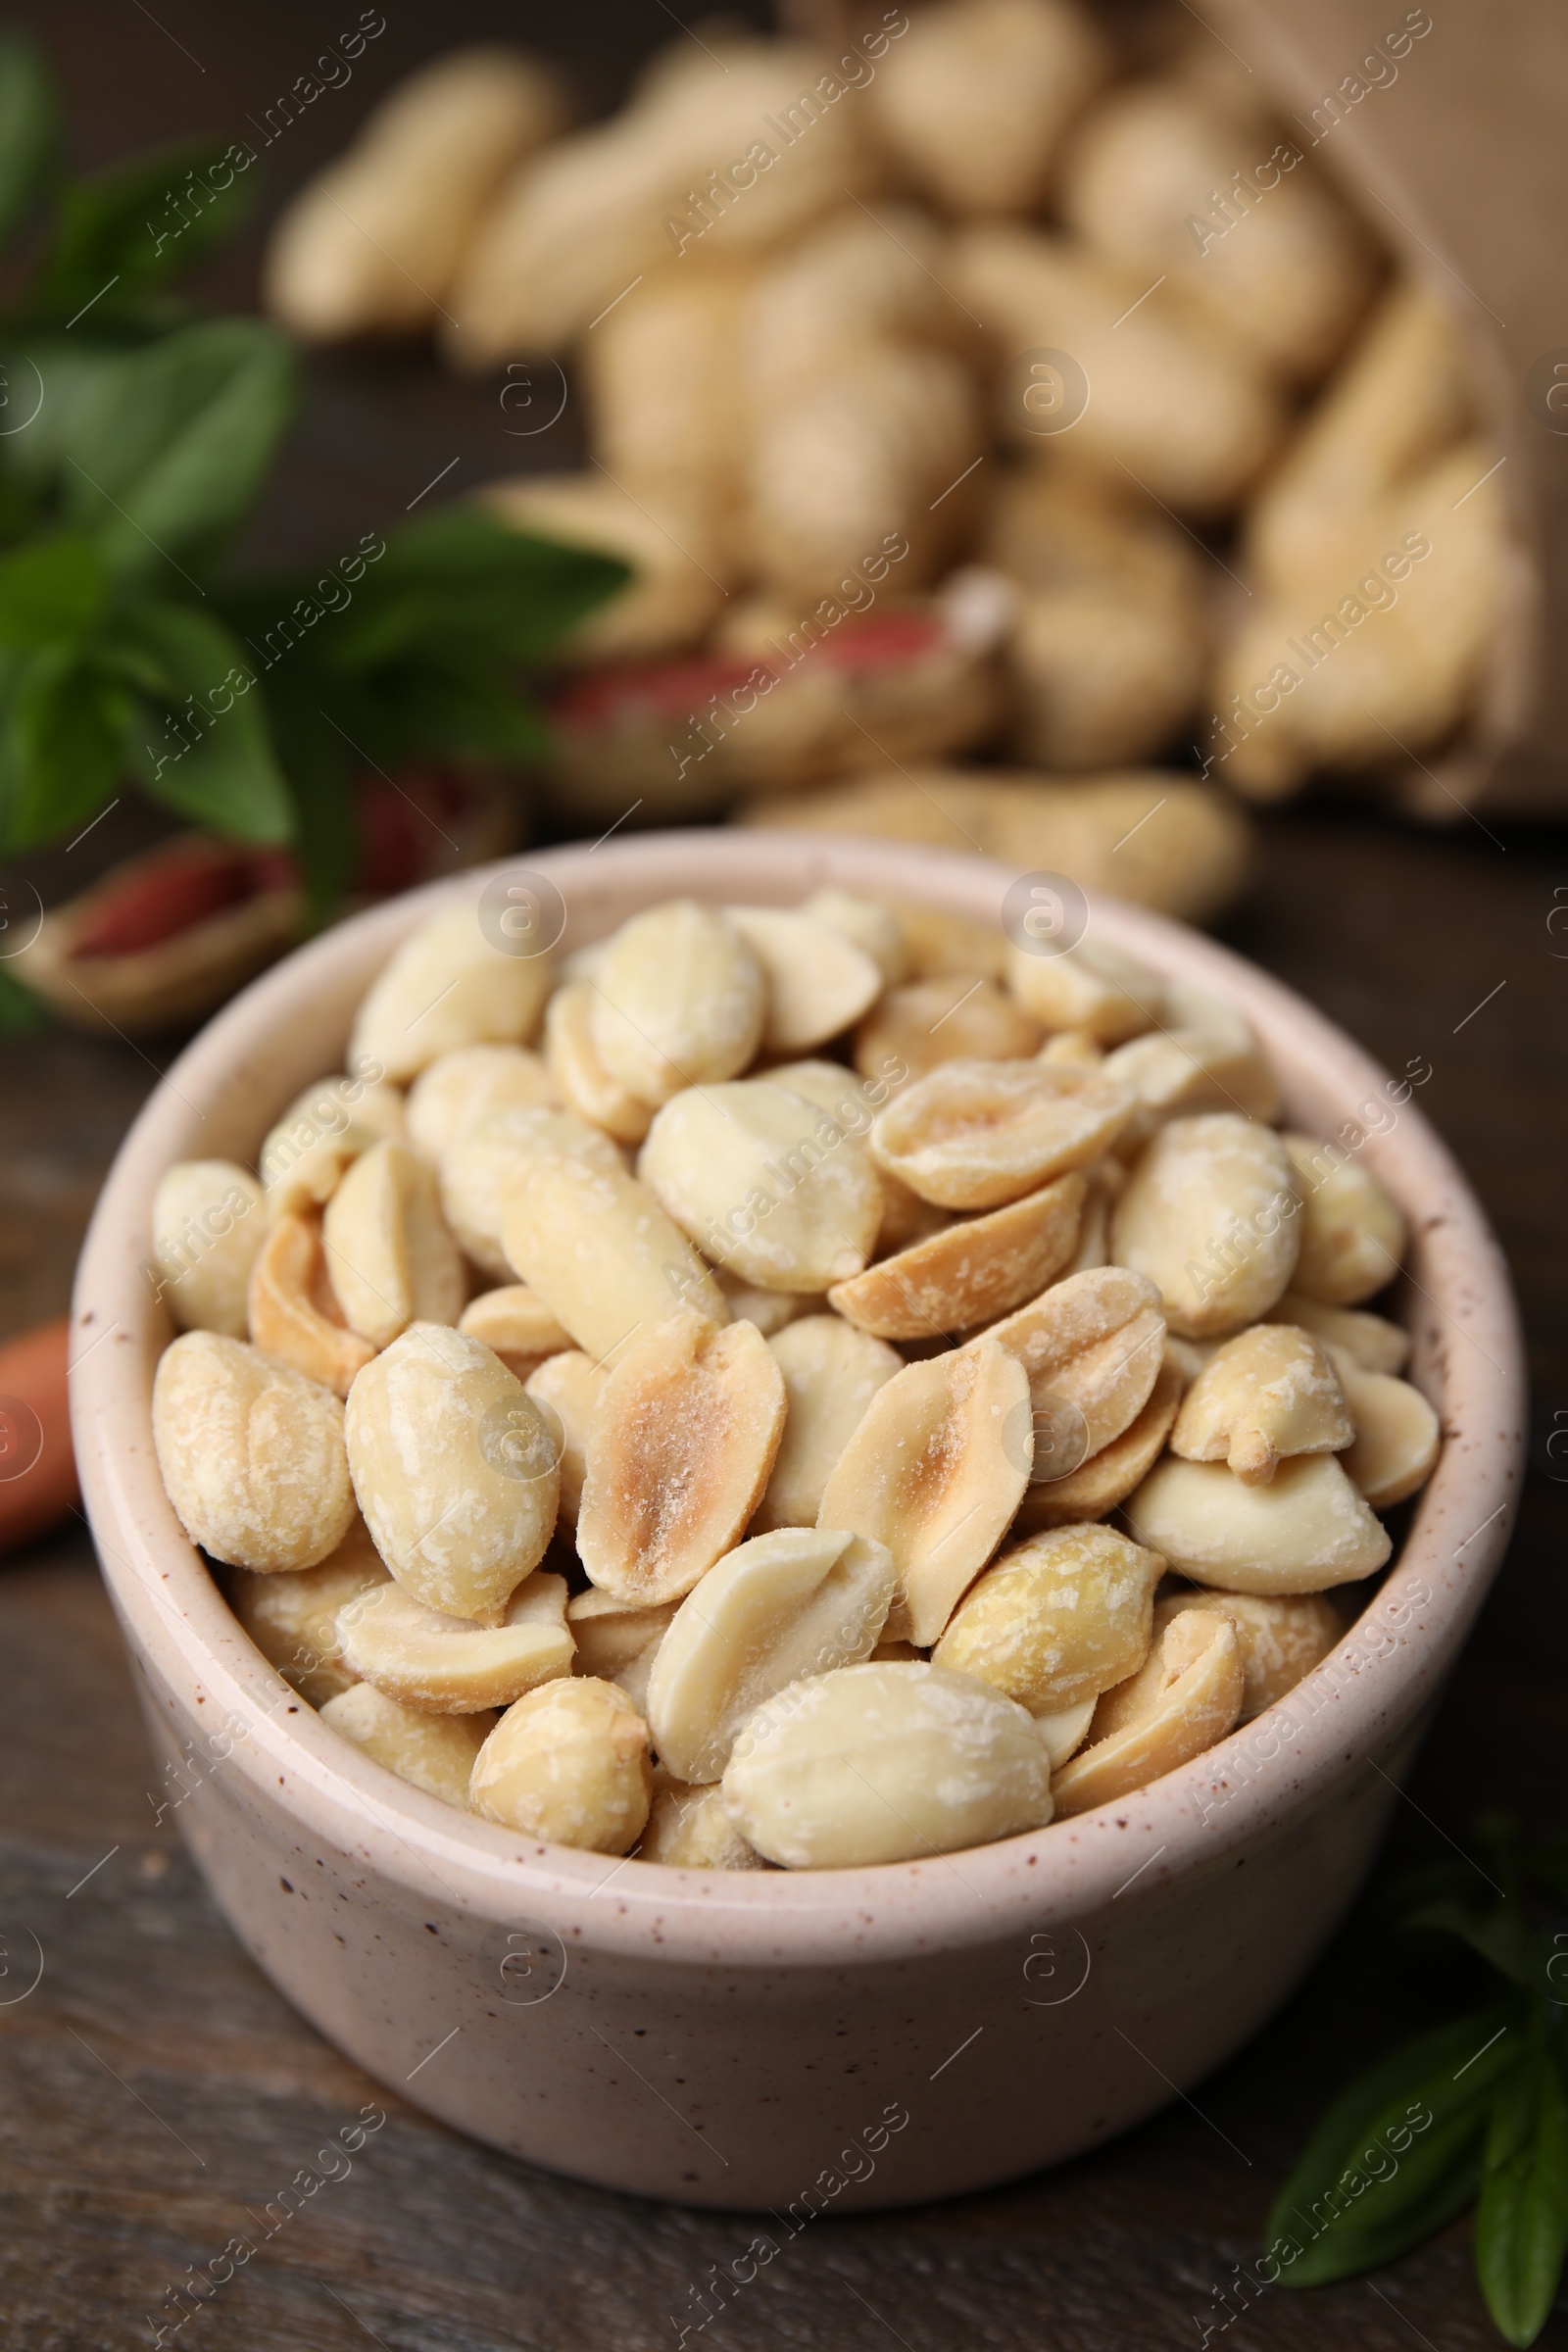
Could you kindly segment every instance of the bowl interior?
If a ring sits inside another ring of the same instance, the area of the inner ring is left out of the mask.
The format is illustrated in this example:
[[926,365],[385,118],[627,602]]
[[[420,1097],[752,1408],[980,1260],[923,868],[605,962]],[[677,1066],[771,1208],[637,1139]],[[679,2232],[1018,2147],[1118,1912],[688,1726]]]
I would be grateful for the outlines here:
[[[418,1885],[431,1873],[482,1909],[515,1902],[520,1878],[533,1899],[577,1904],[617,1869],[615,1919],[634,1936],[686,1906],[709,1936],[717,1911],[740,1925],[830,1941],[875,1885],[881,1913],[909,1927],[932,1901],[933,1864],[809,1874],[680,1874],[520,1841],[410,1789],[339,1740],[307,1710],[280,1718],[286,1688],[240,1630],[163,1494],[149,1434],[151,1377],[172,1328],[146,1276],[152,1192],[176,1158],[229,1156],[252,1163],[268,1127],[301,1088],[340,1067],[354,1012],[366,987],[402,939],[436,906],[470,900],[499,872],[558,894],[564,918],[559,954],[596,942],[639,907],[672,896],[791,906],[827,882],[996,921],[1013,874],[989,860],[890,844],[791,834],[683,832],[548,852],[441,883],[350,920],[288,957],[221,1012],[170,1069],[121,1151],[96,1212],[76,1285],[73,1412],[88,1505],[108,1583],[130,1640],[158,1677],[245,1724],[244,1768],[270,1788],[285,1760],[289,1803],[337,1839],[368,1841],[380,1866]],[[1378,1608],[1402,1607],[1407,1634],[1330,1679],[1332,1703],[1278,1759],[1254,1759],[1214,1824],[1212,1795],[1252,1726],[1139,1795],[1139,1841],[1182,1854],[1205,1838],[1215,1858],[1325,1784],[1348,1738],[1369,1752],[1395,1717],[1403,1725],[1434,1695],[1501,1554],[1522,1444],[1518,1341],[1505,1270],[1477,1203],[1418,1107],[1423,1065],[1391,1077],[1298,998],[1210,940],[1146,910],[1102,899],[1091,905],[1091,935],[1230,997],[1252,1022],[1284,1085],[1288,1123],[1348,1143],[1388,1186],[1408,1217],[1413,1247],[1393,1309],[1413,1333],[1412,1375],[1444,1416],[1446,1448],[1378,1594]],[[1080,1904],[1134,1864],[1126,1827],[1093,1814],[964,1855],[977,1910],[944,1932],[964,1936],[996,1905],[1053,1895]]]

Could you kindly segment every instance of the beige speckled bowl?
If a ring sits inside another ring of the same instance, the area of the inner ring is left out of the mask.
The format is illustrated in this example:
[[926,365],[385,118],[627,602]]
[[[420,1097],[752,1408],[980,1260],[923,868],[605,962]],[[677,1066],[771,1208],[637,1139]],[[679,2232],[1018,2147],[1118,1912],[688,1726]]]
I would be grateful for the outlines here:
[[[1192,1765],[1111,1809],[955,1857],[843,1873],[697,1875],[525,1842],[409,1788],[332,1735],[287,1689],[238,1627],[167,1504],[152,1452],[148,1397],[168,1325],[143,1276],[153,1189],[168,1163],[189,1155],[252,1157],[270,1121],[304,1083],[339,1065],[354,1004],[396,944],[431,907],[478,891],[469,876],[368,912],[287,958],[210,1024],[158,1088],[117,1158],[85,1247],[75,1298],[74,1438],[103,1569],[136,1665],[166,1795],[237,1935],[288,1998],[378,2080],[460,2128],[553,2170],[697,2204],[807,2211],[925,2199],[1014,2177],[1119,2132],[1199,2080],[1253,2033],[1306,1971],[1359,1886],[1403,1772],[1503,1550],[1523,1450],[1520,1351],[1504,1265],[1473,1197],[1411,1099],[1364,1153],[1407,1210],[1415,1239],[1407,1297],[1418,1381],[1442,1407],[1447,1442],[1398,1560],[1351,1635],[1287,1701]],[[1010,875],[988,861],[868,842],[714,831],[538,854],[570,912],[565,946],[596,939],[639,906],[672,895],[791,904],[826,881],[995,917]],[[1293,1120],[1328,1135],[1387,1093],[1384,1073],[1301,1001],[1209,941],[1156,916],[1107,901],[1094,906],[1095,935],[1235,997],[1282,1071]]]

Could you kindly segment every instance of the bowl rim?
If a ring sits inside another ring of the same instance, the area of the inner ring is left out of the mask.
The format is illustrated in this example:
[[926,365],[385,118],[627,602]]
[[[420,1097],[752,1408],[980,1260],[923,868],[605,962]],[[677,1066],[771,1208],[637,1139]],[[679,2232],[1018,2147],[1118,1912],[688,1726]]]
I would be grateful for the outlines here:
[[[1126,1889],[1140,1906],[1175,1879],[1233,1868],[1236,1853],[1325,1801],[1349,1763],[1392,1751],[1436,1694],[1504,1551],[1522,1464],[1524,1379],[1517,1318],[1503,1257],[1459,1168],[1406,1092],[1391,1127],[1359,1146],[1404,1206],[1424,1282],[1413,1282],[1428,1381],[1440,1385],[1446,1446],[1374,1602],[1298,1691],[1313,1690],[1312,1714],[1287,1731],[1288,1698],[1190,1764],[1109,1806],[992,1844],[906,1863],[825,1872],[701,1873],[544,1844],[472,1818],[402,1783],[323,1726],[250,1642],[163,1494],[150,1433],[150,1375],[172,1327],[142,1275],[153,1187],[172,1159],[198,1156],[205,1109],[238,1091],[255,1058],[309,1026],[310,1008],[351,999],[424,915],[468,901],[499,875],[538,874],[560,892],[580,944],[638,905],[673,896],[792,906],[826,883],[996,920],[1014,871],[987,858],[858,837],[711,828],[543,850],[437,881],[334,925],[251,983],[189,1043],[153,1092],[113,1161],[81,1254],[73,1310],[72,1414],[89,1524],[133,1658],[215,1733],[196,1772],[238,1774],[253,1803],[281,1805],[299,1830],[360,1859],[420,1898],[492,1921],[519,1917],[590,1949],[736,1967],[827,1964],[966,1947],[1031,1924],[1100,1912]],[[1220,944],[1148,909],[1094,893],[1088,903],[1096,935],[1164,971],[1229,995],[1257,1029],[1287,1087],[1345,1104],[1396,1102],[1396,1081],[1303,999]],[[268,1103],[264,1129],[296,1089]]]

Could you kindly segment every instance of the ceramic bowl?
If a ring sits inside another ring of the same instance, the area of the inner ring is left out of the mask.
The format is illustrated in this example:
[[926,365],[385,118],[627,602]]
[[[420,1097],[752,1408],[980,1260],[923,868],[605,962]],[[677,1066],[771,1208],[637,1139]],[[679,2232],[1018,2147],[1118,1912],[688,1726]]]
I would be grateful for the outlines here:
[[[445,882],[354,918],[291,956],[233,1002],[174,1062],[124,1143],[102,1195],[81,1262],[74,1305],[74,1430],[92,1527],[154,1739],[154,1796],[172,1810],[236,1935],[289,2000],[379,2082],[457,2128],[556,2172],[693,2204],[777,2210],[779,2231],[819,2211],[924,2200],[1010,2179],[1121,2132],[1204,2076],[1252,2034],[1304,1975],[1357,1890],[1441,1689],[1502,1555],[1522,1464],[1520,1348],[1504,1263],[1472,1194],[1418,1108],[1420,1071],[1395,1082],[1310,1006],[1219,946],[1165,919],[1107,900],[1092,906],[1092,933],[1156,967],[1228,993],[1253,1022],[1283,1080],[1292,1122],[1324,1135],[1349,1132],[1405,1210],[1414,1240],[1398,1311],[1414,1332],[1413,1375],[1442,1410],[1446,1445],[1392,1569],[1337,1650],[1283,1702],[1189,1766],[1102,1812],[950,1857],[838,1873],[695,1874],[534,1843],[413,1790],[330,1733],[251,1645],[175,1519],[160,1482],[150,1434],[150,1382],[171,1328],[145,1275],[153,1187],[171,1161],[199,1155],[253,1158],[267,1126],[301,1087],[340,1065],[355,1003],[400,940],[434,907],[478,895],[485,874]],[[600,938],[638,907],[675,895],[789,906],[827,882],[996,920],[1011,874],[990,861],[866,841],[715,830],[537,853],[527,863],[562,895],[565,949]]]

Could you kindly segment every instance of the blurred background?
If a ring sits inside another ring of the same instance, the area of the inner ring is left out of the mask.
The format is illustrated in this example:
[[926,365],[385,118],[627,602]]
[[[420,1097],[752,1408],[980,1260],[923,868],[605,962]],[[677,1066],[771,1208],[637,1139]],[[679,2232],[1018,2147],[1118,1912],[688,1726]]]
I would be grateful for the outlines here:
[[[49,61],[74,175],[184,140],[241,153],[248,208],[180,279],[38,307],[43,232],[24,209],[7,263],[7,415],[94,332],[107,365],[216,315],[279,321],[299,358],[223,554],[180,541],[180,579],[224,578],[233,631],[252,646],[349,552],[521,480],[490,514],[522,532],[631,563],[633,585],[578,617],[581,577],[541,572],[506,669],[552,731],[536,753],[477,751],[444,705],[408,737],[378,670],[325,683],[387,732],[319,769],[305,732],[279,814],[254,777],[220,771],[202,803],[127,759],[56,801],[36,728],[0,701],[0,1346],[61,1316],[95,1189],[137,1107],[205,1012],[314,921],[464,860],[649,822],[766,820],[896,833],[1120,890],[1200,922],[1301,991],[1394,1070],[1431,1065],[1419,1099],[1488,1205],[1515,1269],[1535,1380],[1532,1466],[1512,1552],[1429,1744],[1398,1835],[1401,1854],[1438,1853],[1481,1803],[1561,1820],[1568,1281],[1559,1211],[1568,1136],[1568,771],[1558,763],[1562,270],[1557,151],[1568,44],[1542,7],[1187,9],[796,11],[790,29],[860,59],[792,141],[773,99],[803,80],[746,46],[775,12],[735,6],[718,25],[652,0],[261,12],[57,0],[5,13]],[[350,2080],[232,1949],[151,1797],[126,1676],[62,1463],[54,1533],[15,1518],[0,1586],[0,1920],[37,1920],[58,1974],[0,2024],[19,2126],[0,2162],[24,2226],[0,2252],[0,2285],[36,2345],[121,2342],[222,2218],[210,2189],[71,2035],[162,2069],[154,2104],[254,2194]],[[1204,2094],[1247,2170],[1185,2109],[1067,2172],[943,2214],[836,2225],[751,2323],[757,2345],[805,2341],[1035,2341],[1044,2306],[1068,2345],[1162,2343],[1253,2243],[1271,2187],[1325,2089],[1323,2052],[1372,2054],[1408,2001],[1355,1922],[1291,2011]],[[658,2344],[711,2225],[530,2176],[407,2113],[385,2139],[375,2185],[357,2183],[206,2328],[213,2343],[346,2345],[361,2323],[318,2278],[370,2285],[368,2332],[391,2344]],[[1451,2230],[1381,2283],[1272,2303],[1258,2344],[1488,2342]],[[412,122],[375,113],[419,69],[493,42],[560,71],[511,92],[495,64]],[[768,179],[730,172],[754,120],[824,172],[798,220],[767,225]],[[146,237],[202,240],[216,175],[184,158],[145,179]],[[8,550],[106,517],[22,464],[0,528]],[[442,260],[419,238],[489,106],[496,154]],[[54,588],[0,585],[0,650],[41,646]],[[59,1432],[53,1357],[34,1348],[0,1373]],[[77,206],[76,270],[118,251],[103,218]],[[414,2243],[433,2178],[438,2210],[477,2250]],[[154,680],[134,712],[170,732],[189,697]],[[148,558],[130,602],[186,593]],[[574,168],[569,120],[616,126]],[[948,2283],[928,2306],[907,2281],[933,2259]],[[868,588],[863,561],[889,538],[906,548]],[[326,806],[346,812],[335,852],[310,831]],[[519,2247],[541,2317],[518,2319]],[[66,1906],[105,1846],[121,1858]],[[428,205],[396,200],[433,169]]]

